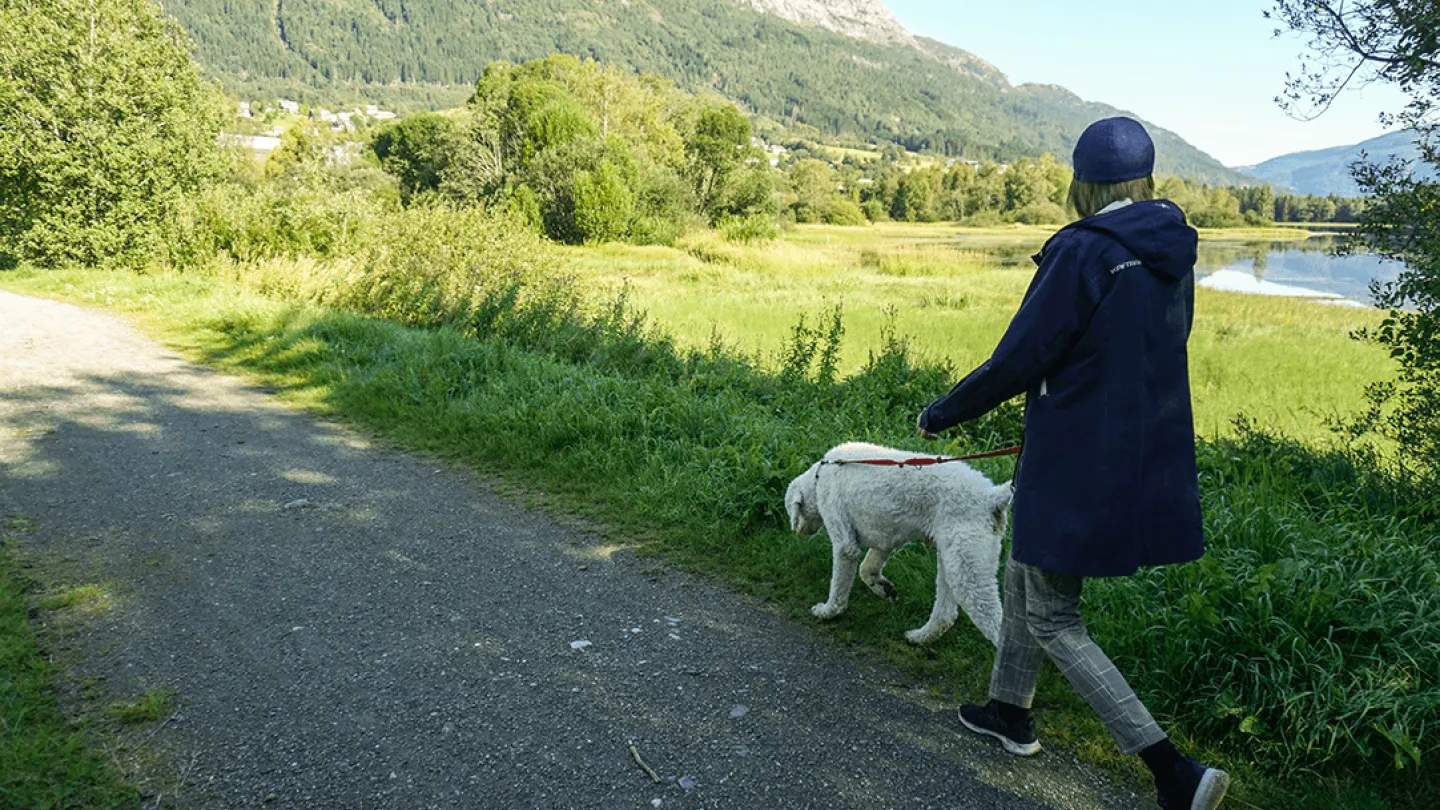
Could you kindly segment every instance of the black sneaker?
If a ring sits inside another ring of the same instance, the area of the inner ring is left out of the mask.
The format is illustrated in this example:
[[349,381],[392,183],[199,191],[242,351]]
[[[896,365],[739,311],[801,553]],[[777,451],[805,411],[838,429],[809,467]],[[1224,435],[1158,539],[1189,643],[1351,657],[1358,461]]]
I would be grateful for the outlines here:
[[1226,772],[1208,767],[1187,756],[1176,767],[1175,777],[1169,785],[1160,789],[1157,800],[1161,810],[1216,810],[1229,786],[1230,778]]
[[1030,718],[1018,723],[1006,723],[1001,719],[996,702],[992,700],[984,706],[969,704],[963,705],[959,712],[960,721],[965,727],[973,732],[998,739],[1009,753],[1019,756],[1033,756],[1042,749],[1035,732],[1034,720]]

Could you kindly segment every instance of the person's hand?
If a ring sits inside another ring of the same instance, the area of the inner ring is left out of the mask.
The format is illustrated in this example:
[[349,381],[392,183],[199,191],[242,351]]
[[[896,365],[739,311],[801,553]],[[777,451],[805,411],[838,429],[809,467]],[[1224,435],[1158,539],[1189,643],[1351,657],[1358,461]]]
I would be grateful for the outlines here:
[[936,434],[927,431],[922,425],[924,411],[917,417],[916,426],[918,432],[921,437],[927,440],[938,440],[940,437]]

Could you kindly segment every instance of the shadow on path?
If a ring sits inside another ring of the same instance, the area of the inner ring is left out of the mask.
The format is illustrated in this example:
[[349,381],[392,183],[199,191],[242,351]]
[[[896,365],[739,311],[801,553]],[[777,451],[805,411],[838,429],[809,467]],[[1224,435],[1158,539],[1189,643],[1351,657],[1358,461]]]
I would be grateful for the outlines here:
[[[1022,762],[958,734],[950,708],[930,706],[891,669],[856,659],[750,600],[606,547],[496,496],[474,477],[408,454],[374,448],[352,433],[287,410],[231,379],[188,365],[103,314],[0,294],[0,514],[24,513],[37,525],[24,541],[40,564],[111,587],[116,604],[81,642],[84,668],[119,690],[176,689],[178,713],[165,734],[180,759],[195,761],[186,803],[205,808],[277,807],[634,808],[655,806],[687,808],[1138,808],[1139,801],[1053,753]],[[663,779],[654,785],[630,757],[632,743]]]

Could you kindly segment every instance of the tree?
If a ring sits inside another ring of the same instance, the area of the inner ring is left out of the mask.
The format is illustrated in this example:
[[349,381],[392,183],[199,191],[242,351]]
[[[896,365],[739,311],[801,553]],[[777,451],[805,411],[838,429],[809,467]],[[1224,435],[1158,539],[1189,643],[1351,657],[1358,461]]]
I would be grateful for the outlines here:
[[1023,160],[1015,163],[1004,174],[1005,209],[1011,212],[1033,207],[1044,201],[1053,201],[1058,190],[1045,166],[1035,161]]
[[421,192],[437,190],[449,160],[457,150],[457,128],[453,119],[434,113],[421,113],[404,118],[380,130],[372,140],[372,149],[380,160],[382,167],[399,178],[402,191],[408,198]]
[[563,86],[554,81],[531,79],[514,83],[509,89],[508,107],[502,119],[502,130],[509,166],[526,167],[537,154],[570,141],[599,138],[599,130],[587,111]]
[[269,156],[264,165],[264,174],[269,177],[294,177],[311,174],[323,168],[328,161],[333,143],[332,137],[312,122],[302,121],[289,128],[282,134],[279,145]]
[[[1373,198],[1362,215],[1356,243],[1358,247],[1405,263],[1394,282],[1372,284],[1374,299],[1389,312],[1378,329],[1362,332],[1360,336],[1380,343],[1401,366],[1396,381],[1371,387],[1372,422],[1397,440],[1408,456],[1433,472],[1440,466],[1440,182],[1420,180],[1404,161],[1378,165],[1362,161],[1351,168],[1356,182]],[[1396,86],[1408,95],[1408,106],[1386,119],[1416,130],[1421,162],[1440,171],[1440,5],[1431,0],[1278,0],[1267,15],[1308,36],[1311,61],[1289,79],[1280,103],[1293,113],[1312,117],[1321,114],[1351,82],[1381,82]]]
[[709,212],[730,174],[738,167],[746,156],[746,150],[750,143],[751,129],[749,120],[730,104],[721,103],[708,106],[700,112],[692,130],[685,139],[684,146],[687,162],[687,172],[694,185],[696,196],[705,210]]
[[0,207],[0,266],[27,259],[46,264],[73,262],[93,264],[118,258],[134,263],[144,262],[161,248],[165,229],[188,195],[222,174],[227,164],[216,141],[228,107],[216,88],[204,82],[190,58],[190,43],[180,29],[147,0],[0,0]]
[[836,183],[831,167],[824,161],[816,159],[804,159],[796,162],[791,172],[791,183],[794,200],[791,205],[796,221],[802,223],[820,222],[822,212],[835,193]]
[[931,173],[923,170],[915,170],[905,174],[899,178],[889,212],[893,219],[905,221],[934,221],[938,216],[936,211],[937,183],[932,182]]
[[1252,214],[1257,222],[1273,221],[1276,201],[1273,187],[1267,184],[1244,187],[1231,190],[1238,199],[1241,213],[1247,216],[1247,220]]
[[739,171],[732,175],[716,207],[720,216],[737,217],[772,217],[777,213],[779,206],[775,174],[766,167],[757,167],[753,169]]

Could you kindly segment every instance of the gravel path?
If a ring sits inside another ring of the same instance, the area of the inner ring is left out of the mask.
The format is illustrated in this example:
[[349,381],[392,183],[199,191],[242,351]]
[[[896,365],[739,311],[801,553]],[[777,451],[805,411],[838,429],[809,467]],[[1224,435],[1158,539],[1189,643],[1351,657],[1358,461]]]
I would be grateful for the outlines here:
[[[353,432],[295,412],[241,382],[190,364],[106,314],[0,292],[0,515],[24,514],[36,526],[23,540],[36,565],[109,587],[115,602],[77,641],[76,676],[101,677],[117,695],[174,688],[178,713],[157,735],[172,761],[188,767],[183,805],[198,808],[701,808],[747,810],[802,808],[1129,808],[1149,805],[1055,752],[1022,762],[959,733],[951,706],[933,705],[895,669],[866,661],[756,602],[610,547],[513,504],[476,478],[413,455],[372,446]],[[632,744],[663,781],[654,785],[630,756]]]

